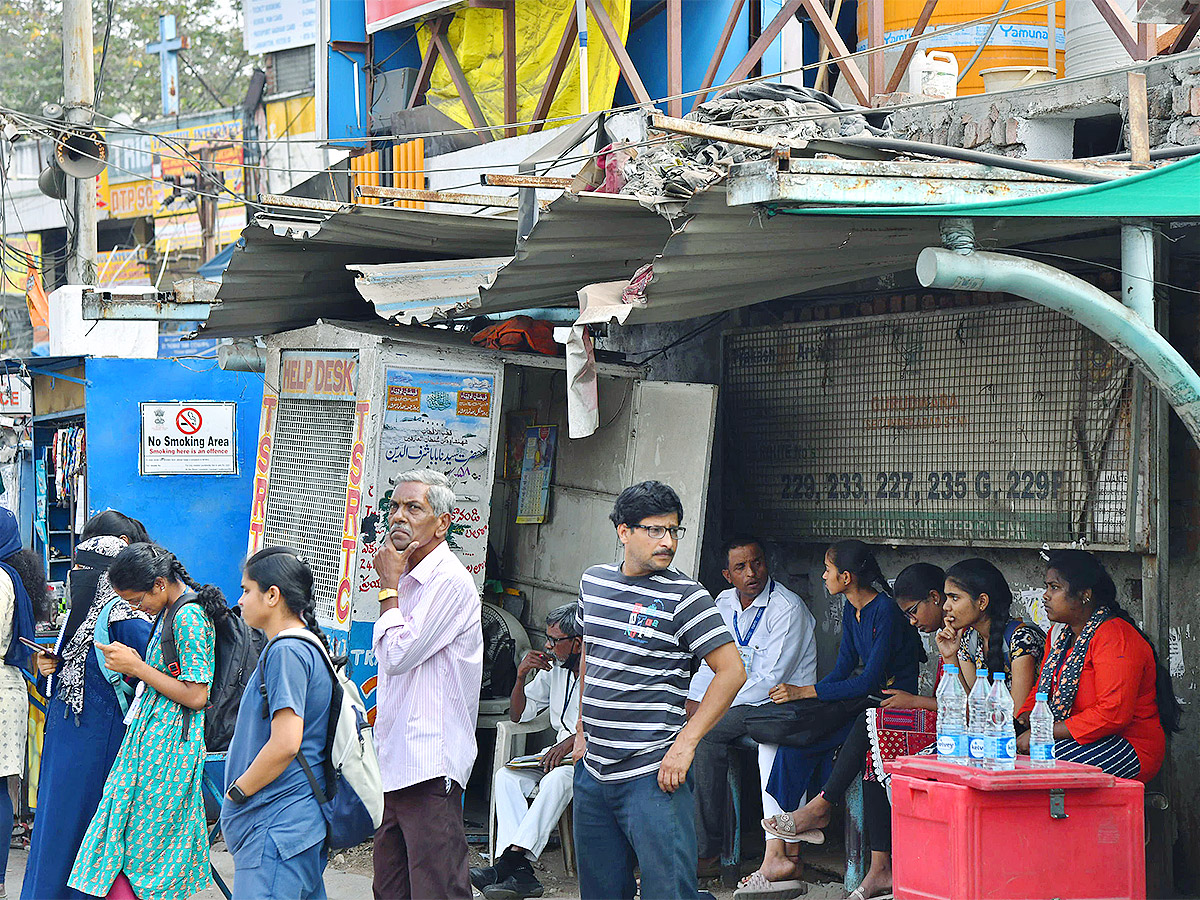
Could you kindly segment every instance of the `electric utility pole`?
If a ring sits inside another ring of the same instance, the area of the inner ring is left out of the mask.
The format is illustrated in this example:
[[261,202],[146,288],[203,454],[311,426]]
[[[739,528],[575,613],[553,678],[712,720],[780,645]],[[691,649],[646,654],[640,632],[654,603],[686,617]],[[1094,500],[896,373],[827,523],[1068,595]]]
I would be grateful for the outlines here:
[[[68,124],[91,129],[93,120],[94,86],[92,12],[90,0],[63,0],[63,63],[65,120]],[[94,177],[79,179],[67,176],[67,201],[71,216],[67,224],[67,246],[66,271],[68,284],[94,285],[97,248],[96,223],[96,183]]]

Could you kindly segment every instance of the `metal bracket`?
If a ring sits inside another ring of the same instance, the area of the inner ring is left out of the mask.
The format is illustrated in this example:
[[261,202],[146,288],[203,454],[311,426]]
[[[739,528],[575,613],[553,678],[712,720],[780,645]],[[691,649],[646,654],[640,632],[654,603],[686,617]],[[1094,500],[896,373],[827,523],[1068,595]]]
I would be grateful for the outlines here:
[[1050,818],[1060,820],[1067,819],[1068,815],[1065,808],[1065,789],[1051,789],[1049,793],[1050,803]]

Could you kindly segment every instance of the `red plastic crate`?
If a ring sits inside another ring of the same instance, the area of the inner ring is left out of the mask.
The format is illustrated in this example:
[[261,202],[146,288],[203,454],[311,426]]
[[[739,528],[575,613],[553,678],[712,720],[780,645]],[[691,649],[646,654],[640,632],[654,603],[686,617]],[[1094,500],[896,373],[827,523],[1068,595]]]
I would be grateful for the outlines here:
[[[896,900],[1030,900],[1037,898],[1068,900],[1143,900],[1146,896],[1144,842],[1143,784],[1114,777],[1092,766],[1062,763],[1048,769],[1032,768],[1026,758],[1019,758],[1015,771],[995,772],[943,763],[932,757],[904,757],[886,765],[892,776],[893,884]],[[1061,791],[1062,819],[1051,814],[1055,791]]]

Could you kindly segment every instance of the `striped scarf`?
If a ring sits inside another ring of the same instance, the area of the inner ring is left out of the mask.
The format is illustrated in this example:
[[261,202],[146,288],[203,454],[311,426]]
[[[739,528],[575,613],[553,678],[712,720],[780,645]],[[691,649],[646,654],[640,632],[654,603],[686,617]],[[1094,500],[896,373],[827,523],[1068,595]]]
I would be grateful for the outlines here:
[[[1114,615],[1106,608],[1099,608],[1091,616],[1076,639],[1072,628],[1064,627],[1055,642],[1042,667],[1038,682],[1037,691],[1047,693],[1055,721],[1064,721],[1071,715],[1088,647],[1098,627]],[[1055,673],[1062,666],[1056,687],[1054,683]]]

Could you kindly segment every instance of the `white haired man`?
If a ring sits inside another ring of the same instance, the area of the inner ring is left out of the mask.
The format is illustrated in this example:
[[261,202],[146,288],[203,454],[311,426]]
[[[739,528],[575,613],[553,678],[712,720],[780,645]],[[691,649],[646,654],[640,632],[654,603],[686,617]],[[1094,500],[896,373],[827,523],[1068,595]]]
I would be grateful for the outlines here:
[[374,898],[471,898],[467,849],[461,811],[462,793],[476,757],[475,730],[482,673],[483,647],[480,597],[472,576],[445,544],[456,498],[445,475],[426,469],[399,473],[393,481],[387,535],[373,561],[380,578],[380,613],[373,632],[373,649],[378,662],[376,737],[384,790],[384,817],[374,841]]
[[[513,722],[527,722],[547,708],[557,741],[542,756],[540,768],[515,770],[502,766],[495,772],[494,785],[497,818],[496,847],[504,850],[491,867],[470,869],[472,883],[489,900],[521,900],[542,895],[543,889],[531,866],[543,850],[553,829],[573,797],[573,768],[569,765],[579,716],[579,664],[582,642],[576,622],[576,603],[559,606],[547,616],[544,651],[530,650],[521,662],[511,696],[509,715]],[[527,674],[536,671],[537,675],[526,685]],[[532,804],[526,799],[537,790]]]

